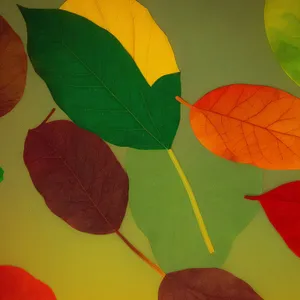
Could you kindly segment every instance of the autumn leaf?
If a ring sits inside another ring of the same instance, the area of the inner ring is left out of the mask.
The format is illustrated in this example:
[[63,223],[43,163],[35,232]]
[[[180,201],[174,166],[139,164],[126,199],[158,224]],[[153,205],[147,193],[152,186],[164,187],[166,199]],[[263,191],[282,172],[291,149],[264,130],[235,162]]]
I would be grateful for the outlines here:
[[0,268],[0,300],[20,300],[18,299],[27,300],[57,300],[51,288],[39,280],[35,278],[30,274],[21,268],[7,265],[2,265]]
[[256,85],[238,84],[234,84],[218,88],[206,94],[193,105],[189,104],[179,97],[176,99],[186,105],[191,109],[190,114],[190,120],[193,131],[200,143],[215,154],[232,161],[243,163],[251,164],[264,169],[300,169],[300,100],[297,98],[281,90],[270,87]]
[[246,199],[251,200],[255,200],[259,201],[263,208],[269,220],[277,231],[281,236],[289,248],[300,258],[300,242],[299,238],[300,234],[300,187],[300,181],[294,181],[280,186],[261,195],[255,196],[245,196]]
[[14,108],[20,100],[23,95],[26,83],[27,65],[27,57],[21,39],[2,16],[0,16],[0,117],[4,116]]
[[151,85],[159,78],[164,75],[179,72],[173,51],[167,37],[164,33],[157,25],[151,16],[148,10],[136,0],[88,0],[84,1],[78,0],[67,0],[61,7],[61,9],[83,16],[103,28],[107,30],[115,36],[132,57],[148,82]]
[[272,50],[283,69],[291,79],[299,85],[300,85],[300,63],[299,65],[300,57],[300,2],[297,0],[292,0],[288,1],[280,0],[274,1],[270,0],[266,0],[264,15],[266,33]]
[[107,144],[96,135],[90,132],[80,128],[70,121],[64,120],[55,121],[47,123],[54,110],[45,119],[36,129],[29,130],[24,147],[24,161],[34,185],[44,199],[49,209],[68,224],[79,231],[91,234],[109,234],[114,233],[133,251],[145,262],[161,274],[164,274],[159,267],[150,261],[124,237],[119,230],[127,208],[129,183],[128,176]]
[[247,283],[228,272],[224,270],[213,268],[206,268],[200,269],[187,269],[167,274],[160,286],[158,300],[213,300],[217,299],[232,300],[263,300]]

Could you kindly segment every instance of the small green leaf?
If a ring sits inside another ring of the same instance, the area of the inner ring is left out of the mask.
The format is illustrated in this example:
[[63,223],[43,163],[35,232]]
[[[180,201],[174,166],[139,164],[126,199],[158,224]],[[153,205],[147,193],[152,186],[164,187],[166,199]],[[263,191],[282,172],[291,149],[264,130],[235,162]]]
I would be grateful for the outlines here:
[[175,96],[180,94],[180,73],[166,75],[157,80],[152,87],[148,84],[132,58],[117,39],[109,32],[80,16],[62,10],[46,9],[30,9],[19,7],[27,23],[28,35],[28,53],[35,70],[47,84],[55,101],[64,112],[79,126],[95,133],[108,142],[118,146],[125,146],[140,149],[170,149],[180,121],[180,104],[175,100]]
[[4,171],[0,166],[0,182],[2,182],[4,178]]

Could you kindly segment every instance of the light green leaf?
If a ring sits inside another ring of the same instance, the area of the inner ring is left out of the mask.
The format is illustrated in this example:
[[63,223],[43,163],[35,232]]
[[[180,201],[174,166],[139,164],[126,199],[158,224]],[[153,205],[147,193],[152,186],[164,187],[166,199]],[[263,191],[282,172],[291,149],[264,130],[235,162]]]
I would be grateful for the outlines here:
[[120,43],[111,33],[80,16],[61,10],[29,9],[20,7],[21,11],[27,24],[28,36],[28,53],[35,70],[47,84],[55,101],[66,114],[79,126],[97,134],[106,141],[117,146],[125,146],[140,149],[170,149],[176,133],[180,118],[180,104],[175,100],[175,96],[180,94],[180,73],[175,73],[161,77],[150,87],[132,58]]
[[300,2],[297,0],[291,0],[287,1],[283,0],[267,0],[265,8],[265,24],[267,36],[272,49],[282,67],[289,77],[299,85],[300,85]]

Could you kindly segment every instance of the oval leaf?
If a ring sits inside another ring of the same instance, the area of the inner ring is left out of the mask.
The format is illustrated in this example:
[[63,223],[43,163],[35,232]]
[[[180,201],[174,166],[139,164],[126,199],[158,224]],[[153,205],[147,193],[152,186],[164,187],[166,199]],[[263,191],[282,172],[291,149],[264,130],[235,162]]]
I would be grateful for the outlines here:
[[289,248],[299,257],[300,257],[300,185],[300,181],[295,181],[280,186],[259,196],[245,196],[246,199],[253,200],[258,200],[262,206],[269,220],[277,231],[281,236]]
[[115,37],[110,33],[86,19],[74,14],[61,10],[42,10],[21,8],[28,30],[28,52],[36,72],[45,80],[56,102],[77,125],[95,133],[108,142],[120,146],[126,146],[141,149],[165,149],[170,148],[176,133],[180,117],[180,106],[173,98],[180,93],[180,77],[179,73],[164,76],[157,80],[152,87],[148,84],[132,58]]
[[129,184],[127,175],[111,150],[101,139],[92,133],[81,129],[71,122],[66,120],[43,123],[35,129],[29,131],[25,142],[24,155],[24,160],[36,189],[40,192],[50,210],[74,228],[80,231],[95,234],[107,234],[115,232],[119,229],[125,214],[128,201],[128,188]]
[[51,288],[46,285],[42,282],[35,278],[24,270],[20,268],[12,266],[0,266],[0,300],[15,300],[19,299],[26,300],[55,300],[56,298]]
[[205,268],[201,269],[189,269],[167,274],[160,286],[158,300],[214,300],[218,299],[229,300],[263,300],[247,283],[236,277],[232,274],[224,270],[212,268]]
[[266,0],[266,3],[264,13],[265,26],[268,39],[272,49],[277,59],[288,76],[300,86],[300,63],[299,65],[300,57],[300,3],[298,0],[280,1]]
[[196,136],[201,143],[208,149],[214,153],[224,158],[237,162],[250,164],[267,169],[300,169],[300,100],[297,98],[281,90],[264,86],[241,84],[234,84],[218,88],[208,93],[199,100],[191,107],[190,118],[191,125]]
[[21,39],[2,16],[0,16],[0,95],[0,117],[2,117],[13,109],[20,100],[23,95],[26,83],[27,65],[27,58]]
[[96,24],[112,33],[117,38],[132,57],[150,85],[152,85],[157,79],[166,74],[175,73],[179,71],[176,62],[175,57],[167,37],[161,29],[157,25],[146,8],[135,0],[95,0],[88,0],[84,1],[78,0],[68,0],[62,5],[61,9],[78,14],[88,19]]

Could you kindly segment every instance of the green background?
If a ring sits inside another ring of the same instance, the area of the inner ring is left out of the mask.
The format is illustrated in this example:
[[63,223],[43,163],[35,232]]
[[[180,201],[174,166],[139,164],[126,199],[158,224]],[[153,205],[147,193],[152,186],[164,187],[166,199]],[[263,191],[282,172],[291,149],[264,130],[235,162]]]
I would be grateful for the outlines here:
[[[0,134],[3,145],[0,150],[0,165],[5,169],[5,178],[0,187],[1,198],[0,205],[0,264],[8,263],[22,266],[47,283],[53,288],[59,300],[94,299],[155,299],[160,278],[150,269],[137,259],[114,237],[106,236],[97,240],[93,237],[75,232],[49,213],[40,197],[32,186],[29,190],[30,180],[22,162],[23,143],[28,129],[36,126],[55,105],[46,87],[30,66],[27,85],[24,97],[13,112],[0,120]],[[260,0],[144,0],[140,2],[148,8],[159,26],[166,32],[175,53],[177,62],[182,73],[182,83],[183,97],[192,103],[209,91],[220,86],[233,83],[248,83],[266,85],[280,88],[300,97],[300,90],[281,69],[269,47],[264,28],[264,2]],[[257,290],[265,300],[300,299],[299,277],[300,261],[286,246],[266,218],[261,208],[256,216],[243,232],[237,237],[224,267],[245,280]],[[192,132],[187,123],[188,110],[182,108],[183,120],[174,144],[174,148],[181,162],[191,166],[189,176],[194,185],[206,176],[205,172],[194,170],[188,156],[190,151],[206,151],[199,145],[190,149],[184,142],[186,138],[193,139]],[[263,171],[257,171],[256,184],[261,182],[265,191],[288,181],[300,178],[300,171]],[[20,35],[26,42],[26,26],[13,0],[2,0],[0,4],[0,12]],[[151,258],[151,252],[147,241],[136,227],[129,212],[123,225],[122,230],[131,241]],[[22,0],[17,3],[25,6],[57,8],[63,1]],[[55,114],[56,119],[65,118],[64,114],[60,111]],[[238,166],[243,170],[248,171],[251,166]],[[221,175],[228,180],[229,173],[224,171]],[[249,182],[250,189],[254,182]]]

